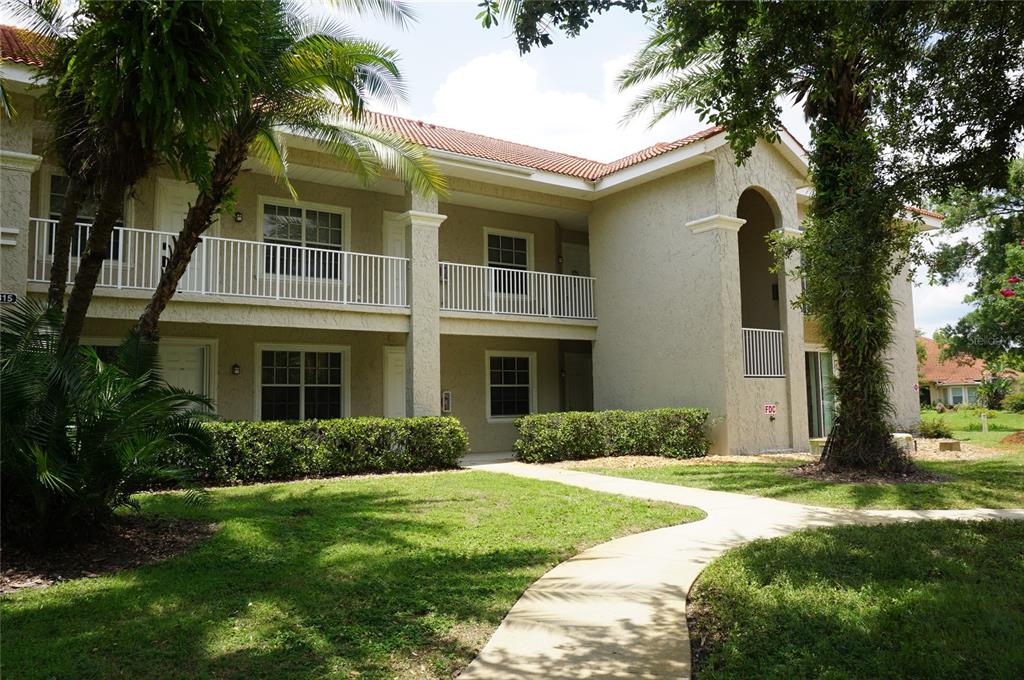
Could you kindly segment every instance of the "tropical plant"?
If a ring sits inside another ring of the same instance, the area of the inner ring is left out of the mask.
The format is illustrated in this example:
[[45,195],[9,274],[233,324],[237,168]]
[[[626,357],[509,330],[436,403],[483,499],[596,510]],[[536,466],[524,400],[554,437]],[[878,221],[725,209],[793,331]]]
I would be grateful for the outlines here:
[[989,409],[1000,409],[1013,387],[1015,380],[1015,375],[1009,372],[1000,370],[991,366],[989,371],[983,377],[978,387],[978,399],[979,403]]
[[23,301],[3,312],[0,334],[0,445],[2,449],[2,525],[5,539],[57,542],[72,540],[109,522],[116,507],[133,506],[132,494],[155,485],[188,485],[187,474],[156,462],[161,453],[172,446],[207,451],[210,439],[201,425],[212,407],[205,398],[167,386],[159,375],[156,346],[132,334],[122,343],[112,361],[103,361],[93,348],[63,349],[59,341],[61,311],[34,301]]
[[797,3],[607,0],[591,3],[562,0],[535,2],[485,0],[480,21],[493,26],[502,14],[511,18],[521,50],[549,43],[552,26],[574,35],[591,23],[593,15],[613,7],[647,11],[654,27],[651,37],[620,79],[622,87],[646,86],[630,113],[653,110],[655,120],[687,107],[724,128],[739,163],[745,161],[760,138],[777,140],[783,96],[802,103],[811,131],[810,172],[814,193],[802,238],[777,237],[778,254],[786,257],[798,250],[803,264],[790,273],[804,278],[807,288],[798,303],[817,319],[825,342],[840,364],[834,388],[840,407],[821,460],[828,469],[855,468],[885,473],[903,469],[910,463],[891,437],[890,371],[885,356],[893,337],[894,314],[890,286],[893,276],[904,275],[916,229],[900,217],[925,195],[947,195],[958,185],[974,189],[1005,186],[1007,161],[1024,134],[1024,5],[1019,3],[917,2]]
[[[140,0],[128,3],[105,0],[80,0],[55,40],[53,55],[46,55],[41,75],[46,81],[55,148],[69,174],[69,183],[84,195],[96,194],[96,209],[67,306],[60,342],[68,349],[77,345],[103,261],[108,257],[114,225],[121,219],[126,192],[157,163],[166,163],[177,171],[184,171],[203,188],[209,185],[211,166],[207,145],[217,113],[250,85],[267,16],[265,4],[256,0],[229,2],[188,2],[181,0]],[[76,222],[77,200],[69,200],[60,218],[65,227]],[[31,1],[22,4],[24,10],[49,11],[55,2]],[[69,240],[73,227],[63,229],[62,238]],[[58,265],[56,289],[62,276]]]
[[[264,28],[253,86],[241,92],[217,118],[219,142],[208,187],[201,184],[161,274],[161,278],[137,324],[137,330],[147,338],[157,339],[158,319],[173,296],[196,248],[226,199],[246,159],[251,155],[261,161],[295,193],[287,179],[287,142],[283,130],[312,139],[367,184],[385,172],[403,179],[417,192],[433,195],[444,191],[444,180],[426,154],[425,150],[385,130],[375,128],[363,114],[368,97],[384,102],[404,97],[394,51],[380,44],[352,38],[341,24],[321,18],[311,19],[297,6],[276,0],[265,2],[264,12],[274,15]],[[403,4],[381,0],[377,3],[353,2],[357,9],[372,10],[403,22],[410,16]]]

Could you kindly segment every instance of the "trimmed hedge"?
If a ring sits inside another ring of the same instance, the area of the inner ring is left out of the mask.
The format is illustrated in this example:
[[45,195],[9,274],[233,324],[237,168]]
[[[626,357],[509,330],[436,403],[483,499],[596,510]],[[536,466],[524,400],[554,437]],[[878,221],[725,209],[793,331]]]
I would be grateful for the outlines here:
[[625,455],[652,455],[676,458],[693,458],[707,455],[710,445],[707,433],[708,410],[695,408],[664,408],[645,411],[570,412],[529,415],[516,420],[520,435],[514,446],[519,459],[525,462],[550,462]]
[[165,463],[189,470],[200,483],[224,485],[367,473],[410,472],[454,468],[468,449],[468,438],[460,422],[450,417],[381,418],[360,417],[331,420],[279,422],[275,421],[223,421],[204,424],[213,438],[213,452],[207,456],[178,451],[171,453]]

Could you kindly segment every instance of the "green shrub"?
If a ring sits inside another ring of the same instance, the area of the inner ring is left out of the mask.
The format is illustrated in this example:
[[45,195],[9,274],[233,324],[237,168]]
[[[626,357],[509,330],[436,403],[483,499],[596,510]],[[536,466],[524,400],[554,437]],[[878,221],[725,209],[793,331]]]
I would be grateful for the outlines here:
[[619,411],[551,413],[526,416],[515,421],[520,435],[514,446],[519,459],[526,462],[551,462],[623,455],[653,455],[677,458],[705,457],[711,444],[706,432],[709,413],[706,409],[684,408],[664,408],[647,411]]
[[1008,395],[1004,400],[1003,405],[1004,409],[1016,413],[1024,413],[1024,390]]
[[924,420],[920,422],[914,431],[917,436],[923,438],[952,438],[953,434],[951,428],[942,419],[936,419],[932,420]]
[[202,454],[179,451],[170,452],[168,462],[191,471],[195,478],[209,484],[235,484],[367,473],[412,472],[456,467],[468,448],[468,437],[457,419],[426,417],[396,419],[362,417],[319,421],[314,420],[294,422],[246,421],[211,422],[204,425],[213,439],[213,453]]

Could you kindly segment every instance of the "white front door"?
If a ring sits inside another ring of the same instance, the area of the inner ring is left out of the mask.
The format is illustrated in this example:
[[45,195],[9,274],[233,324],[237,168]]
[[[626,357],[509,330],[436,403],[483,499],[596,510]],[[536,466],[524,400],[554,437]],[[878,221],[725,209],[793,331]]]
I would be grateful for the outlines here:
[[384,212],[382,231],[383,247],[383,254],[388,256],[397,257],[406,257],[406,226],[400,219],[397,213]]
[[[162,271],[173,248],[173,240],[171,236],[179,234],[190,207],[196,200],[198,193],[196,185],[182,181],[159,178],[157,190],[157,205],[155,231],[166,232],[157,237],[158,242],[155,251],[157,274]],[[201,245],[195,254],[179,284],[178,290],[182,292],[202,292],[208,289],[208,283],[212,281],[216,264],[215,258],[203,256]],[[219,218],[215,218],[206,234],[211,236],[219,233]]]
[[384,417],[398,418],[406,416],[406,356],[404,347],[384,347]]
[[581,244],[571,243],[562,243],[562,262],[561,273],[566,274],[580,276],[590,276],[589,246]]
[[208,358],[210,349],[208,345],[180,344],[165,340],[160,343],[159,350],[159,355],[163,377],[170,386],[203,395],[210,396],[210,386],[208,376]]

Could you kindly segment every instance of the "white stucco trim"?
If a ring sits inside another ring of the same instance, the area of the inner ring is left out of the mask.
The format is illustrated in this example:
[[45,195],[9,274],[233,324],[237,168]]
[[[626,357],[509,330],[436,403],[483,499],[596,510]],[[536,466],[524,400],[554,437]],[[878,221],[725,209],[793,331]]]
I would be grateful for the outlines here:
[[0,246],[16,246],[19,234],[20,234],[20,229],[13,227],[0,227]]
[[42,156],[36,154],[26,153],[0,148],[0,169],[7,171],[32,173],[39,169],[42,162]]
[[529,397],[530,401],[529,408],[529,414],[537,413],[537,353],[528,351],[500,350],[485,350],[484,371],[485,375],[484,386],[484,406],[487,423],[507,423],[521,416],[495,416],[491,415],[490,391],[491,386],[490,373],[490,360],[492,356],[505,357],[524,357],[530,359],[529,380]]
[[718,214],[714,214],[700,219],[687,222],[685,226],[687,227],[695,234],[718,229],[737,232],[746,223],[745,219]]
[[[261,401],[262,373],[261,354],[263,350],[270,351],[330,352],[343,354],[342,392],[343,402],[342,417],[351,417],[351,347],[346,345],[301,344],[283,343],[256,343],[254,347],[253,378],[253,420],[261,421]],[[301,410],[302,401],[300,401],[300,419],[305,419]],[[305,386],[304,381],[300,390]]]
[[432,226],[437,229],[447,219],[447,215],[416,210],[409,210],[398,215],[398,219],[402,220],[405,225],[425,226]]

